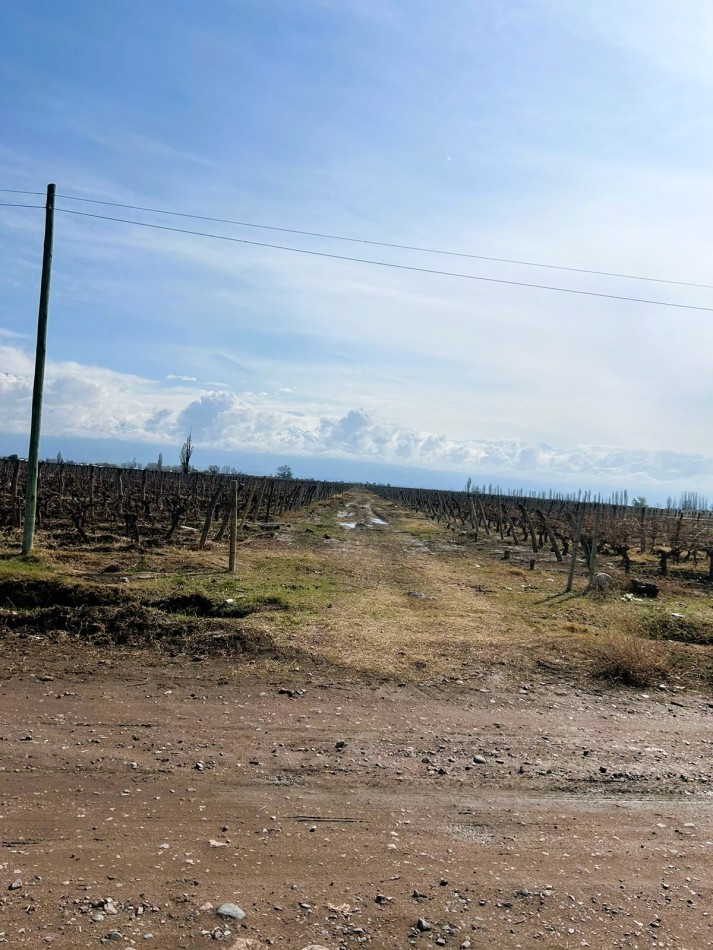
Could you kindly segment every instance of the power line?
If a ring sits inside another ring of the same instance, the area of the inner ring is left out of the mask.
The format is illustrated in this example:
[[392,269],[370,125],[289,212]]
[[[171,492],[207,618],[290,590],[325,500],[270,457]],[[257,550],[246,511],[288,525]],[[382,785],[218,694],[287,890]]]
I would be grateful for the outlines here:
[[331,253],[292,247],[204,232],[179,228],[67,209],[56,208],[56,211],[83,217],[109,221],[175,233],[197,236],[246,245],[280,250],[312,256],[344,261],[367,264],[394,269],[499,284],[551,291],[576,295],[640,303],[679,309],[709,312],[713,312],[713,308],[667,301],[618,295],[572,288],[568,288],[473,275],[369,259],[364,259]]
[[26,195],[39,195],[43,196],[46,192],[30,191],[25,191],[21,190],[13,189],[0,188],[1,193],[17,194]]
[[699,283],[583,268],[460,252],[435,248],[401,244],[312,231],[288,228],[181,212],[86,198],[70,195],[57,195],[58,198],[113,207],[184,218],[258,229],[381,247],[493,262],[566,271],[576,273],[691,287],[705,289],[713,289],[713,285]]
[[[394,243],[334,234],[259,224],[252,222],[201,215],[87,198],[71,195],[57,195],[58,198],[113,207],[237,226],[360,244],[470,259],[548,269],[599,276],[705,289],[713,289],[713,285],[695,282],[660,278],[616,272],[516,259],[482,255],[436,248]],[[24,191],[13,189],[0,189],[0,192],[30,195],[44,195],[44,192]]]
[[25,208],[38,208],[42,209],[44,207],[40,205],[25,204],[23,203],[16,203],[0,202],[0,207]]

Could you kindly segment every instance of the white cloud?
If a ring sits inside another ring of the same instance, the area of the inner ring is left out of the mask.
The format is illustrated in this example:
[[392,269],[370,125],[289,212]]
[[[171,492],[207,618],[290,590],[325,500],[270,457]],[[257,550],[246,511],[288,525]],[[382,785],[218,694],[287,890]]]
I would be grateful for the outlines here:
[[[195,442],[204,448],[289,453],[296,456],[330,456],[360,462],[388,462],[416,468],[460,472],[474,476],[548,480],[553,484],[592,484],[606,479],[614,487],[634,482],[666,491],[693,487],[701,491],[713,491],[713,457],[695,453],[655,452],[594,445],[578,445],[567,450],[517,439],[454,438],[380,420],[374,412],[355,407],[341,414],[285,409],[280,400],[261,393],[210,391],[191,386],[169,387],[152,380],[81,364],[52,362],[47,365],[44,425],[46,435],[105,438],[137,442],[177,444],[191,429]],[[0,365],[12,368],[0,373],[0,392],[4,409],[2,429],[10,434],[28,431],[31,394],[31,366],[29,356],[15,347],[1,347]]]

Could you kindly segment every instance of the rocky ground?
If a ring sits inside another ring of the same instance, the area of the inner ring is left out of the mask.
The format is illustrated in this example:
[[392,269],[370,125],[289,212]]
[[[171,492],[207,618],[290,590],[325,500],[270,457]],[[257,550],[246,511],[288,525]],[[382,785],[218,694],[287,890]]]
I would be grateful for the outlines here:
[[[1,683],[1,938],[11,946],[95,947],[106,941],[114,946],[191,947],[222,939],[226,947],[432,947],[684,947],[692,950],[713,945],[711,846],[713,835],[711,702],[687,691],[591,692],[540,681],[511,686],[487,677],[477,689],[347,685],[312,675],[299,684],[226,677],[219,665],[174,662],[151,666],[139,657],[91,673],[65,652],[59,665],[49,653],[35,655],[34,671]],[[228,901],[247,914],[241,921],[220,917],[215,910]]]

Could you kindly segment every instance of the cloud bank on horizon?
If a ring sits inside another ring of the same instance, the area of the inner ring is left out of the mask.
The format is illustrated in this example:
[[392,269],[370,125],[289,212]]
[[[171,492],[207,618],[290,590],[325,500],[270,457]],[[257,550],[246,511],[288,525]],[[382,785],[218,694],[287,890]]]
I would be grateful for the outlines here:
[[[713,14],[695,0],[651,0],[645,20],[635,0],[574,4],[560,0],[433,4],[424,0],[214,0],[209,4],[128,1],[122,9],[80,0],[68,7],[35,0],[0,9],[0,79],[3,88],[0,187],[39,191],[55,180],[60,194],[477,255],[647,276],[648,282],[343,242],[258,228],[161,216],[60,199],[56,221],[44,431],[67,439],[112,438],[136,445],[174,443],[189,429],[208,448],[291,453],[306,458],[338,457],[362,463],[387,460],[422,469],[551,481],[553,487],[623,486],[668,492],[713,490],[712,314],[396,270],[67,214],[79,210],[308,250],[507,280],[713,307],[708,265],[713,256],[713,173],[710,169]],[[0,207],[0,436],[27,432],[42,234],[42,210]]]
[[[381,463],[476,476],[539,479],[549,476],[553,484],[608,481],[613,488],[632,485],[662,492],[682,487],[713,485],[713,456],[658,451],[625,450],[603,446],[579,446],[566,450],[543,443],[529,444],[513,439],[491,440],[453,440],[441,434],[418,431],[378,418],[376,414],[357,407],[339,416],[308,414],[290,409],[283,392],[261,393],[206,389],[183,382],[181,387],[74,363],[48,364],[46,376],[45,434],[50,436],[112,438],[136,445],[177,447],[189,431],[208,459],[211,450],[264,452],[266,447],[287,457],[327,457]],[[17,348],[0,347],[0,359],[14,371],[0,373],[0,393],[6,413],[5,430],[18,434],[25,433],[32,391],[32,365],[29,353]]]

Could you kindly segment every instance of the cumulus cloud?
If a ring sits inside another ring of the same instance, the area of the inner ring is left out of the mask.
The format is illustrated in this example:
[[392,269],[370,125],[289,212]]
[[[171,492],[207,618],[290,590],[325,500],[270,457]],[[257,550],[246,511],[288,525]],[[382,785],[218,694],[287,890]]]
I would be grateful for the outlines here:
[[[330,414],[295,408],[266,393],[208,390],[188,385],[178,388],[145,378],[74,363],[49,362],[46,371],[44,430],[47,435],[103,438],[110,437],[125,441],[176,444],[190,431],[202,447],[227,450],[289,453],[293,456],[334,457],[360,462],[386,462],[417,468],[523,480],[534,479],[556,486],[568,481],[581,485],[606,479],[614,486],[624,483],[713,490],[713,457],[702,454],[638,450],[611,446],[581,445],[565,449],[518,439],[458,439],[380,419],[375,412],[360,407]],[[3,410],[0,429],[7,433],[25,433],[29,428],[32,388],[32,362],[25,352],[8,346],[0,350],[0,386]]]

